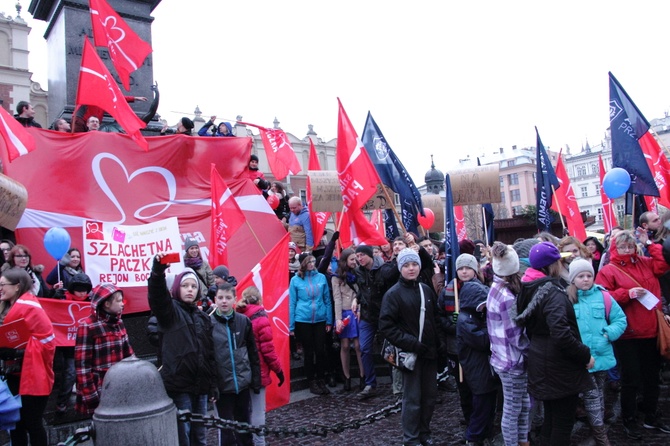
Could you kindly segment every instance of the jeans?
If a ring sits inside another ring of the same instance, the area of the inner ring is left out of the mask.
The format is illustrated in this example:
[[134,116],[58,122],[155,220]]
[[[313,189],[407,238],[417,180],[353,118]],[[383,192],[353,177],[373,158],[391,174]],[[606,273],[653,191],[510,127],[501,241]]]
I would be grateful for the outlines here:
[[373,346],[374,340],[377,330],[377,325],[361,319],[359,325],[359,340],[362,360],[365,376],[366,384],[372,387],[376,387],[376,376],[373,355]]
[[[168,392],[168,396],[173,400],[178,410],[189,410],[194,414],[198,414],[207,415],[207,401],[208,395],[198,395],[187,393],[176,393]],[[207,446],[206,429],[204,426],[195,426],[191,427],[190,423],[178,422],[179,446]]]
[[[251,393],[251,413],[250,424],[257,426],[265,425],[266,419],[266,389],[262,387],[259,394]],[[254,446],[265,446],[265,436],[253,434],[253,442]]]

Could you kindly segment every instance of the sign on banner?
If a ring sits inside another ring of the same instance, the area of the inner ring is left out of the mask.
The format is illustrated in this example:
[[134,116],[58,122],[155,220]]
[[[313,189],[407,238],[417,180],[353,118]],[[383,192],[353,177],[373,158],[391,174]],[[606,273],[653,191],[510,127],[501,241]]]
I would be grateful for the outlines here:
[[451,180],[453,201],[454,206],[460,206],[472,204],[480,204],[497,203],[501,202],[499,167],[497,164],[455,170],[447,172],[450,176]]
[[[154,256],[159,252],[175,253],[182,253],[182,244],[177,217],[170,218],[142,225],[124,225],[86,220],[83,227],[84,251],[86,270],[94,286],[100,283],[112,283],[120,287],[145,286],[150,273]],[[183,270],[184,266],[182,261],[172,264],[166,273],[170,274],[177,274]]]

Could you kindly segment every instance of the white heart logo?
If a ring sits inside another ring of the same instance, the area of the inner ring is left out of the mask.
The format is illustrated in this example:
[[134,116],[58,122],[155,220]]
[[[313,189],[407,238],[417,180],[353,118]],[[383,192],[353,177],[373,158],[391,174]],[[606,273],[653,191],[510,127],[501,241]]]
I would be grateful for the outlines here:
[[[68,313],[70,317],[70,321],[63,323],[52,322],[52,325],[56,326],[60,326],[75,327],[82,321],[86,319],[90,313],[91,304],[88,302],[82,304],[78,303],[71,303],[68,307]],[[82,318],[77,319],[77,317],[83,310],[90,310],[81,317]]]
[[[151,166],[139,169],[130,174],[121,160],[114,155],[107,153],[100,153],[93,158],[92,165],[93,174],[96,181],[104,193],[115,206],[121,215],[121,219],[109,222],[115,224],[123,224],[126,219],[126,215],[118,200],[107,183],[101,170],[100,165],[103,159],[108,159],[117,163],[124,172],[127,182],[131,181],[138,176],[144,173],[155,173],[163,177],[168,189],[168,200],[147,204],[134,211],[133,215],[136,219],[145,220],[151,219],[166,211],[175,201],[177,187],[175,178],[171,172],[164,168],[156,166]],[[145,210],[157,206],[161,207],[158,211],[150,215],[141,215]],[[187,202],[193,203],[191,200]]]

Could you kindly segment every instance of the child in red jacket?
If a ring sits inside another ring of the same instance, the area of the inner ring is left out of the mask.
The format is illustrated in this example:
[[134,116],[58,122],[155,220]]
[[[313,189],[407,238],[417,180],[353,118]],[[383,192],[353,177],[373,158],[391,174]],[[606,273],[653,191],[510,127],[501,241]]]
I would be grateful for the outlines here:
[[[236,305],[236,310],[250,318],[260,360],[261,372],[261,383],[262,387],[260,393],[251,395],[252,412],[250,421],[253,426],[264,425],[266,408],[265,399],[265,389],[272,381],[270,371],[274,372],[278,379],[278,386],[282,385],[285,379],[280,362],[274,347],[272,329],[268,316],[262,304],[262,297],[259,290],[254,286],[250,286],[243,291],[241,300]],[[254,445],[264,445],[264,437],[254,435]]]

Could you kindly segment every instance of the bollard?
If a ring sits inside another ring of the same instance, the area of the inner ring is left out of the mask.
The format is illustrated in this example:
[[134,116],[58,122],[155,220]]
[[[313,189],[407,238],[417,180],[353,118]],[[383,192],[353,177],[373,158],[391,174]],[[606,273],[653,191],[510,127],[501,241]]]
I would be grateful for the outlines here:
[[138,359],[133,356],[120,361],[109,369],[103,381],[100,403],[93,416],[96,446],[140,445],[153,446],[178,446],[177,411],[173,401],[167,395],[161,378],[155,366],[149,362]]

